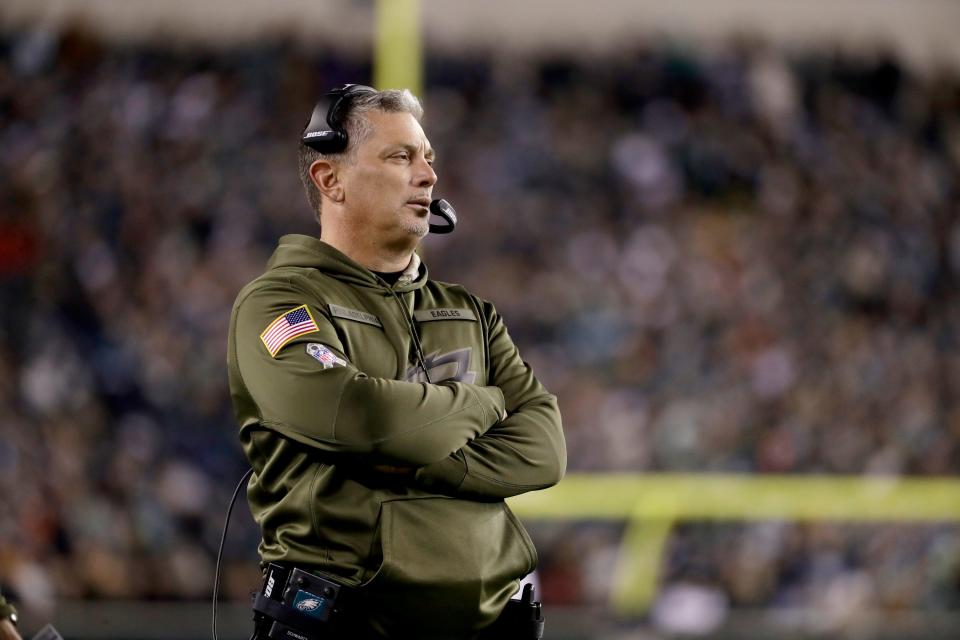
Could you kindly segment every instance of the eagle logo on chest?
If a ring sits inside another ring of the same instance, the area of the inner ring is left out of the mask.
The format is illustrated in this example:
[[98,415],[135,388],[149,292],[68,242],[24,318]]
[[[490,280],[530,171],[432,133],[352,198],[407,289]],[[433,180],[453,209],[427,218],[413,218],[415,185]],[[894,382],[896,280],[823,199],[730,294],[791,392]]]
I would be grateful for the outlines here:
[[[429,374],[430,381],[434,383],[442,382],[451,380],[471,384],[475,382],[477,375],[475,371],[469,371],[472,348],[468,347],[441,354],[438,350],[425,356],[424,364]],[[408,368],[405,374],[404,380],[410,382],[427,382],[427,377],[419,365],[415,365]]]

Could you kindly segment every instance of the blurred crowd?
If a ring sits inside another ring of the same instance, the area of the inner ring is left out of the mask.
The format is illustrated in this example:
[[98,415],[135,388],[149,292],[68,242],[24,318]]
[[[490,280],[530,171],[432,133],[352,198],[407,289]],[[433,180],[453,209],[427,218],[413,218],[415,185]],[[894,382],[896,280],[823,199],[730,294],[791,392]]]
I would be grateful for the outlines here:
[[[462,283],[497,304],[523,354],[561,403],[572,472],[604,471],[954,475],[960,470],[960,76],[955,69],[913,71],[889,56],[784,51],[745,39],[711,51],[647,41],[615,55],[515,57],[495,54],[429,55],[423,99],[440,181],[434,191],[457,206],[462,222],[453,236],[428,239],[422,252],[434,278]],[[316,98],[336,83],[369,81],[370,59],[275,40],[228,51],[176,45],[107,45],[86,32],[36,29],[0,35],[0,557],[4,590],[41,613],[60,597],[186,599],[207,597],[226,503],[245,466],[236,440],[225,376],[226,325],[236,291],[261,271],[279,234],[317,232],[296,174],[296,141]],[[813,606],[834,589],[853,596],[855,609],[960,609],[960,526],[763,524],[689,527],[677,531],[661,577],[665,595],[685,586],[706,590],[726,606]],[[542,593],[548,603],[604,603],[619,533],[580,525],[542,534]],[[243,599],[256,582],[256,531],[240,523],[228,544],[227,593]]]

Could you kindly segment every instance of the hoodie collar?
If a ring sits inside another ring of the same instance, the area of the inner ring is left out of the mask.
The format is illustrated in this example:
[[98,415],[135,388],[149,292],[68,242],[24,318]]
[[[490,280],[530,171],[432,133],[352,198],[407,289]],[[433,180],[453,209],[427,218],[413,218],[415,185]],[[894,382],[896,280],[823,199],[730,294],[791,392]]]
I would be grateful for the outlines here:
[[418,254],[414,252],[407,267],[398,279],[397,284],[401,286],[405,286],[414,282],[418,277],[420,273],[420,269],[422,262]]
[[[290,266],[314,268],[337,279],[354,285],[382,289],[387,286],[369,270],[335,248],[317,238],[299,234],[289,234],[281,237],[278,246],[268,262],[267,270]],[[427,280],[427,268],[418,255],[414,253],[407,267],[392,289],[399,292],[411,291],[422,287]]]

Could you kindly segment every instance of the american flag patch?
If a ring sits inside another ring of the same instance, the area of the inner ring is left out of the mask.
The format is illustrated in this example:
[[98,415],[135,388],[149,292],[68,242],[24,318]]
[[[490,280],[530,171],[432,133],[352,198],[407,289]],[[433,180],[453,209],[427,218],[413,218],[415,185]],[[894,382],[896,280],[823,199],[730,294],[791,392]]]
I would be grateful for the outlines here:
[[320,331],[306,305],[302,305],[279,316],[261,333],[260,337],[271,356],[275,357],[282,347],[298,336]]

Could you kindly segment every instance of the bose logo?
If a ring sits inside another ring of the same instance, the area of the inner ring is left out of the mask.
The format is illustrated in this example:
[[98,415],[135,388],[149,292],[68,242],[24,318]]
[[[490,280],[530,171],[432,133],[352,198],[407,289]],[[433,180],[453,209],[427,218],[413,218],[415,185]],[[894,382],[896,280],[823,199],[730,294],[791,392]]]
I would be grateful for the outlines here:
[[318,131],[308,133],[303,137],[307,138],[326,137],[333,134],[333,132],[328,130],[323,131]]
[[271,595],[275,584],[275,580],[273,575],[271,575],[268,580],[268,582],[264,594],[268,599]]

